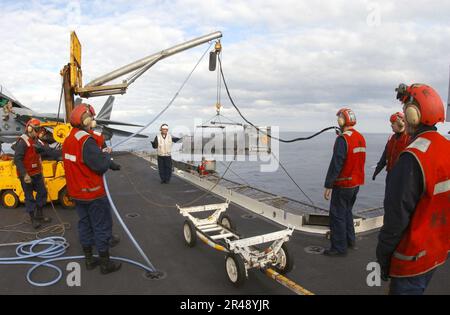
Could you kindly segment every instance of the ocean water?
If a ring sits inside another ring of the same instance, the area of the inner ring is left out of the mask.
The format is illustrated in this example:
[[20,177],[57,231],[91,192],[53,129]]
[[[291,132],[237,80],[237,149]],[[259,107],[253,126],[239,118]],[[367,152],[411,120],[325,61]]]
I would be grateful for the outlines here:
[[[323,197],[325,176],[331,159],[334,142],[336,137],[334,132],[327,132],[311,140],[297,142],[290,144],[279,143],[279,160],[302,189],[316,205],[328,208],[329,204]],[[268,162],[234,161],[226,173],[225,178],[246,184],[277,194],[304,201],[309,201],[289,178],[281,168],[274,172],[261,172],[260,167]],[[389,134],[366,134],[367,149],[366,172],[366,183],[361,189],[355,207],[358,210],[383,206],[385,184],[385,172],[380,172],[375,182],[371,179],[374,169],[385,147]],[[152,151],[150,141],[154,135],[148,139],[133,139],[119,148],[126,150]],[[287,139],[307,136],[312,133],[294,132],[282,133],[281,137]],[[230,161],[217,161],[217,171],[221,174],[227,167]],[[178,152],[180,145],[174,146],[173,159],[187,160]]]

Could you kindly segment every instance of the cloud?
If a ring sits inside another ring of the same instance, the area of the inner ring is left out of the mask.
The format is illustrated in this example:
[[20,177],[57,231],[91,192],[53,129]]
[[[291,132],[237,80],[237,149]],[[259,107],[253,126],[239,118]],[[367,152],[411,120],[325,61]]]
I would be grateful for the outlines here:
[[[0,35],[2,39],[0,65],[1,81],[25,104],[44,112],[56,112],[59,98],[60,82],[59,70],[68,62],[70,29],[75,28],[83,46],[83,70],[85,83],[101,75],[145,56],[198,36],[218,30],[223,30],[223,62],[224,70],[233,98],[248,118],[258,124],[278,125],[287,130],[312,131],[335,123],[335,112],[342,106],[352,107],[358,115],[360,129],[364,132],[389,132],[388,116],[401,108],[395,99],[394,89],[398,83],[425,82],[435,87],[446,101],[448,82],[450,39],[450,28],[446,14],[450,9],[450,3],[442,1],[290,1],[206,1],[200,0],[166,1],[97,1],[61,1],[5,2],[0,13]],[[167,104],[207,47],[202,46],[164,60],[157,64],[131,87],[126,95],[117,97],[112,119],[145,123]],[[171,108],[161,120],[193,127],[195,117],[207,118],[215,114],[216,92],[216,74],[208,71],[206,58],[195,73]],[[223,113],[233,119],[238,120],[222,88]],[[91,99],[98,110],[106,98]]]

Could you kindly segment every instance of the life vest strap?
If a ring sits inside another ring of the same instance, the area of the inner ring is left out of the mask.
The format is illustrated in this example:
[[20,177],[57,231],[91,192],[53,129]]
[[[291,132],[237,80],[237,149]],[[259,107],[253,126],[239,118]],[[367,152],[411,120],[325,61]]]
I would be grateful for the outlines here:
[[404,255],[396,251],[393,253],[394,257],[400,260],[407,261],[416,261],[422,257],[426,256],[427,252],[426,250],[421,251],[421,252],[414,256],[410,256]]

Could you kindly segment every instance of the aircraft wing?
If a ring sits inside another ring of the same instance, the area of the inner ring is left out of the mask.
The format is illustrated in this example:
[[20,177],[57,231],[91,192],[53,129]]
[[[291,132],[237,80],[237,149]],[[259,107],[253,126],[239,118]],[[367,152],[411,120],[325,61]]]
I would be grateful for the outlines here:
[[[43,121],[64,122],[64,118],[62,114],[58,119],[57,114],[46,114],[34,113],[32,116],[28,115],[21,115],[19,119],[20,119],[25,122],[29,120],[31,117],[36,118]],[[125,126],[138,127],[142,127],[142,125],[132,124],[133,123],[120,122],[111,120],[103,119],[96,119],[97,123],[100,125],[116,125]]]
[[[113,135],[123,137],[128,137],[132,135],[133,135],[133,133],[126,131],[121,130],[108,127],[103,127],[103,131],[102,132],[106,139],[109,140]],[[137,138],[148,138],[148,136],[140,134],[138,134],[133,137]]]

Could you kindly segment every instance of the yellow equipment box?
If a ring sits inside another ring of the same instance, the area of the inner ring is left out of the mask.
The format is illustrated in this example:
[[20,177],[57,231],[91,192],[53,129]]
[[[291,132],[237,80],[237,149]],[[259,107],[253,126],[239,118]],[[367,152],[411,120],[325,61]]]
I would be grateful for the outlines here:
[[[17,175],[16,168],[13,160],[0,160],[0,188],[1,204],[6,208],[16,208],[19,204],[19,202],[24,203],[25,201],[25,197],[20,180]],[[49,161],[43,161],[43,175],[48,194],[47,202],[54,201],[59,201],[64,208],[72,208],[74,204],[67,194],[66,183],[63,162]]]

